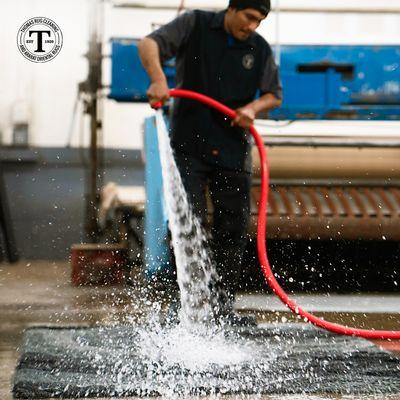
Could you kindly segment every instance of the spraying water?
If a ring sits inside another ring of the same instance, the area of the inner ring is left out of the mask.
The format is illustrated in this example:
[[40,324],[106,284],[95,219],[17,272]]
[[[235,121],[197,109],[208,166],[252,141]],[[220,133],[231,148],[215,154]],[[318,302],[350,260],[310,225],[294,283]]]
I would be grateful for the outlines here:
[[161,110],[156,115],[158,137],[163,181],[163,189],[176,263],[178,283],[181,295],[181,306],[180,319],[182,324],[213,325],[214,316],[219,314],[218,300],[227,295],[221,289],[217,290],[216,285],[219,279],[211,259],[207,244],[207,235],[198,218],[194,215],[188,200],[173,154],[166,125]]

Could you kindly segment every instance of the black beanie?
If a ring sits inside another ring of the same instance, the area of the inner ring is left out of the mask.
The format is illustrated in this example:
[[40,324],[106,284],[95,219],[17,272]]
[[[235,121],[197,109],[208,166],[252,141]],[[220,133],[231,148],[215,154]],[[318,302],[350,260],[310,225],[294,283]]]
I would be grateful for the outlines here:
[[229,3],[229,7],[239,10],[242,10],[247,8],[251,8],[255,9],[264,15],[267,15],[271,9],[270,0],[230,0]]

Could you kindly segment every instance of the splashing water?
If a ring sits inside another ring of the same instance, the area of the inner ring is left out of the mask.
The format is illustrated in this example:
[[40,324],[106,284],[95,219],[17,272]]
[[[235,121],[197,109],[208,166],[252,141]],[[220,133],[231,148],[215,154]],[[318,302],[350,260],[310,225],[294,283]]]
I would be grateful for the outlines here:
[[158,137],[163,181],[163,190],[176,262],[178,283],[181,295],[181,307],[180,317],[181,323],[189,326],[195,324],[213,325],[214,315],[218,314],[219,308],[217,299],[226,296],[220,288],[217,294],[214,288],[218,278],[207,248],[207,235],[198,218],[194,215],[189,203],[173,154],[166,125],[161,110],[156,115]]
[[154,362],[162,363],[164,369],[168,366],[172,367],[178,365],[189,373],[197,373],[205,370],[211,365],[225,366],[242,364],[246,362],[251,362],[256,355],[253,350],[250,344],[243,340],[239,343],[236,336],[231,337],[227,337],[226,333],[221,330],[215,330],[210,338],[210,329],[205,327],[201,330],[192,331],[188,331],[185,325],[179,324],[167,329],[162,328],[149,331],[148,329],[138,329],[139,342],[141,343],[140,350],[141,355],[148,358]]
[[[162,325],[157,316],[161,306],[153,303],[154,313],[149,313],[146,325],[138,328],[135,343],[139,344],[137,351],[140,359],[147,360],[146,364],[151,365],[152,373],[144,380],[141,389],[144,394],[152,392],[155,376],[157,382],[162,384],[162,395],[181,394],[213,392],[222,377],[213,377],[214,368],[225,368],[229,371],[240,371],[256,359],[258,353],[251,342],[223,329],[223,323],[216,324],[215,319],[220,313],[218,301],[227,295],[217,285],[218,276],[215,270],[207,245],[207,235],[199,220],[194,214],[189,203],[173,154],[166,125],[160,110],[156,116],[160,158],[162,170],[164,197],[174,251],[177,271],[177,279],[180,291],[181,308],[179,316],[180,323],[172,326]],[[176,375],[184,377],[183,381],[178,380]],[[204,389],[193,389],[200,386]]]

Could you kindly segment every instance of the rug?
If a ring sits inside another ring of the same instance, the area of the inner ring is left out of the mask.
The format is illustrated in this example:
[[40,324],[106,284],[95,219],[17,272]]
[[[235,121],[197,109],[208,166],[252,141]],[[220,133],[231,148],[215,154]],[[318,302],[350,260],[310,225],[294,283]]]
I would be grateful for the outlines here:
[[205,334],[186,333],[179,327],[161,328],[150,325],[79,328],[32,328],[25,332],[14,379],[13,393],[16,398],[35,399],[52,397],[57,398],[191,395],[230,394],[400,394],[400,359],[362,339],[334,335],[305,324],[267,324],[254,328],[230,328],[206,338]]

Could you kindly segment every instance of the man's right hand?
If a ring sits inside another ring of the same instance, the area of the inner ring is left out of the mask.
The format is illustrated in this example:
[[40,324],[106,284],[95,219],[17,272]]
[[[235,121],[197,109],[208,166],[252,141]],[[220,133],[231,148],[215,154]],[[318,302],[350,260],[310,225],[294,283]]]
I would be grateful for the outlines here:
[[147,89],[147,94],[149,101],[150,105],[152,106],[157,103],[161,102],[162,103],[169,99],[169,89],[166,80],[162,80],[164,81],[158,81],[152,82],[148,90]]

